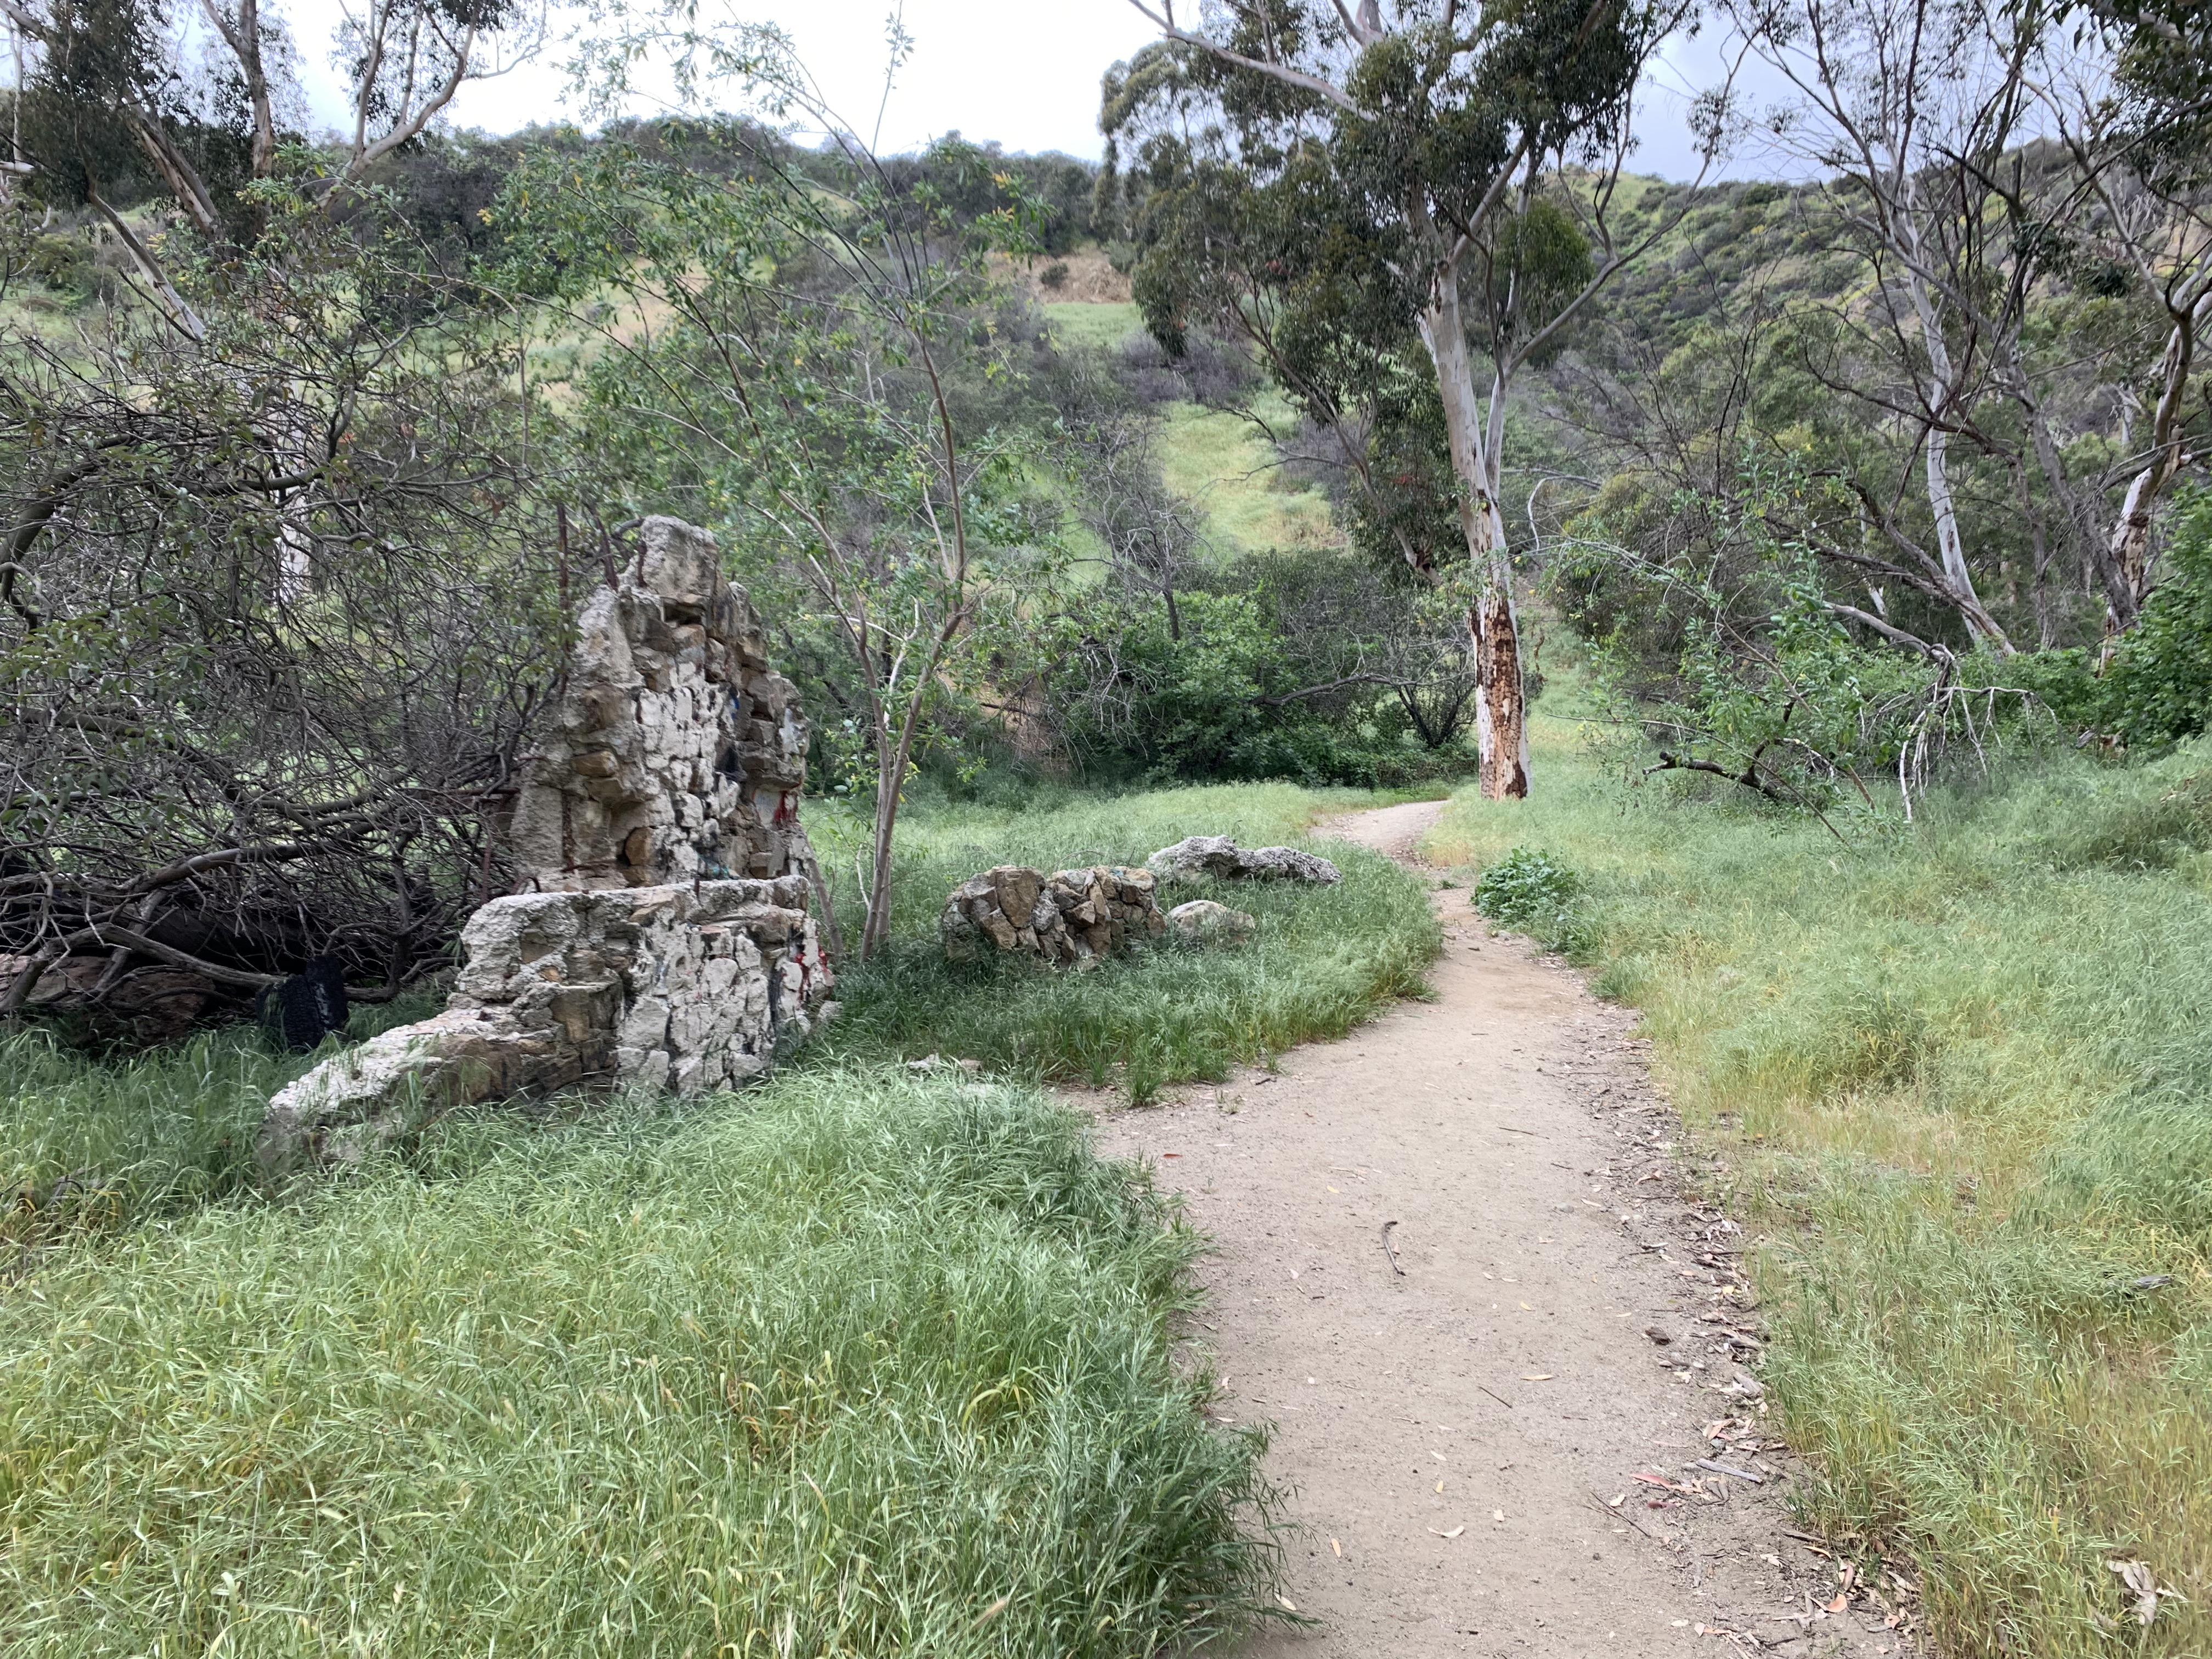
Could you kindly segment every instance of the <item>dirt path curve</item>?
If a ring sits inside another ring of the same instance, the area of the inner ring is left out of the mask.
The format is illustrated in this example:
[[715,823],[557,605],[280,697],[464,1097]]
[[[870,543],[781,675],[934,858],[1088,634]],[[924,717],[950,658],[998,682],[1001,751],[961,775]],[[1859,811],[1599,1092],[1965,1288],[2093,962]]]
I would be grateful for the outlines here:
[[[1650,1087],[1631,1018],[1518,939],[1492,938],[1460,890],[1436,894],[1448,934],[1431,1002],[1403,1004],[1344,1040],[1292,1052],[1273,1077],[1255,1071],[1101,1119],[1105,1149],[1152,1158],[1217,1247],[1200,1270],[1210,1297],[1195,1331],[1227,1383],[1222,1419],[1273,1423],[1271,1474],[1294,1489],[1287,1596],[1316,1626],[1264,1633],[1243,1650],[1249,1659],[1429,1659],[1429,1656],[1884,1655],[1899,1644],[1863,1601],[1831,1616],[1820,1608],[1837,1595],[1833,1565],[1783,1532],[1789,1459],[1773,1445],[1751,1376],[1734,1363],[1759,1328],[1735,1275],[1734,1225],[1675,1194],[1673,1116]],[[1441,808],[1423,803],[1358,814],[1330,831],[1406,860]],[[1759,1486],[1691,1466],[1702,1456],[1762,1476]]]

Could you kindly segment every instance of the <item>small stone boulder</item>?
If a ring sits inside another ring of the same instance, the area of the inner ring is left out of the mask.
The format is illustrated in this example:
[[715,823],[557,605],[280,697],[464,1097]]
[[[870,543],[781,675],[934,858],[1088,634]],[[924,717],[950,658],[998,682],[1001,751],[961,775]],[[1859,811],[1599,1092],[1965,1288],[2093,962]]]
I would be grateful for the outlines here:
[[1158,938],[1166,928],[1155,896],[1156,881],[1149,869],[1101,866],[1045,873],[1028,866],[1002,866],[973,877],[953,890],[940,916],[940,934],[947,958],[957,963],[979,960],[989,951],[1038,955],[1052,965],[1086,966],[1125,946],[1132,937]]
[[1201,874],[1231,879],[1293,879],[1332,885],[1340,881],[1340,872],[1331,860],[1295,848],[1279,846],[1246,850],[1239,848],[1231,836],[1193,836],[1153,854],[1146,864],[1164,882]]
[[1249,942],[1258,931],[1256,919],[1249,914],[1210,900],[1194,900],[1177,906],[1167,913],[1168,926],[1181,938],[1193,942],[1237,945]]

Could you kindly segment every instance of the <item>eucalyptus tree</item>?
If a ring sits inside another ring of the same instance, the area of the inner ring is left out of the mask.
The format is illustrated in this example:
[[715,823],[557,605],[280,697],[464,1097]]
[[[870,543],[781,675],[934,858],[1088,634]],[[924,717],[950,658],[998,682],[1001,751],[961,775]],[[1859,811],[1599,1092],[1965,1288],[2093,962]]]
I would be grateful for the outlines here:
[[[1338,436],[1340,456],[1407,567],[1427,584],[1465,578],[1476,672],[1482,791],[1492,799],[1528,793],[1524,696],[1508,531],[1501,501],[1507,407],[1517,375],[1553,349],[1595,295],[1664,228],[1647,217],[1625,235],[1622,177],[1638,77],[1680,14],[1654,0],[1534,0],[1509,8],[1413,0],[1386,9],[1376,0],[1237,0],[1206,9],[1209,27],[1183,27],[1170,0],[1133,0],[1163,38],[1108,76],[1101,123],[1112,143],[1107,192],[1119,192],[1140,248],[1134,289],[1151,329],[1172,348],[1196,321],[1249,342],[1308,417]],[[1436,518],[1406,492],[1427,470],[1444,486],[1457,550],[1441,546]],[[1719,140],[1725,99],[1702,100],[1695,120],[1710,158]]]
[[[2199,337],[2212,320],[2212,191],[2208,191],[2203,24],[2186,6],[2138,9],[1966,0],[1735,0],[1729,9],[1747,42],[1790,93],[1767,122],[1785,149],[1820,169],[1821,205],[1866,260],[1871,293],[1832,307],[1834,321],[1893,371],[1840,375],[1832,389],[1901,428],[1923,475],[1927,534],[1857,478],[1868,533],[1828,551],[1872,583],[1898,582],[1954,611],[1975,640],[2008,653],[2008,633],[1976,586],[1994,559],[1972,545],[1959,477],[1976,453],[2003,469],[2035,556],[2037,623],[2045,645],[2057,637],[2041,577],[2058,547],[2103,602],[2108,633],[2131,628],[2154,576],[2152,523],[2160,502],[2197,459],[2205,427],[2193,398]],[[2110,438],[2103,446],[2078,443],[2085,431]]]
[[2043,21],[2033,6],[1991,18],[1978,6],[1942,0],[1744,0],[1738,21],[1763,60],[1795,94],[1771,122],[1785,145],[1823,173],[1828,209],[1856,233],[1873,261],[1875,303],[1863,335],[1899,343],[1905,389],[1901,400],[1887,383],[1841,388],[1887,408],[1893,400],[1909,405],[1935,546],[1920,545],[1873,491],[1865,491],[1870,552],[1846,552],[1875,578],[1911,585],[1955,611],[1973,639],[2009,653],[2010,639],[1978,593],[1954,490],[1951,441],[1976,421],[1976,405],[1999,374],[2017,365],[2025,301],[2039,276],[2033,239],[2010,239],[2015,271],[2004,272],[2006,247],[1990,248],[1989,227],[2002,222],[2000,167],[2030,133],[2033,111],[2024,70]]
[[2162,0],[2158,4],[2086,6],[2105,56],[2057,62],[2039,81],[2045,104],[2083,179],[2086,210],[2076,216],[2075,234],[2084,252],[2132,293],[2154,323],[2149,349],[2127,391],[2130,413],[2146,416],[2128,450],[2129,472],[2100,561],[2112,630],[2133,626],[2156,579],[2153,526],[2160,502],[2191,470],[2201,471],[2212,448],[2212,403],[2207,400],[2203,349],[2212,327],[2212,27],[2203,5]]
[[[297,46],[288,15],[258,0],[0,0],[23,77],[10,170],[52,202],[94,207],[123,242],[179,326],[194,327],[149,246],[117,211],[117,186],[141,180],[167,198],[206,244],[230,251],[247,244],[262,220],[251,185],[278,175],[287,146],[304,143],[305,100],[296,78]],[[341,0],[331,42],[345,84],[346,118],[329,166],[306,165],[325,192],[358,185],[376,163],[422,135],[469,82],[501,74],[536,55],[547,38],[545,0]]]

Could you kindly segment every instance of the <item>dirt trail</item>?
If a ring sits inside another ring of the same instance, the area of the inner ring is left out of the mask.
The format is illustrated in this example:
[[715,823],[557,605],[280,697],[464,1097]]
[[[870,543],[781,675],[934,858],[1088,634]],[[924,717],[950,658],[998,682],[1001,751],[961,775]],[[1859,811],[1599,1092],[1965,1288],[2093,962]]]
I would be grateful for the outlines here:
[[[1243,1650],[1248,1659],[1427,1659],[1428,1656],[1885,1655],[1901,1644],[1868,1601],[1820,1613],[1838,1593],[1833,1564],[1784,1533],[1790,1460],[1774,1445],[1750,1375],[1733,1363],[1759,1328],[1732,1266],[1741,1235],[1675,1194],[1673,1115],[1651,1091],[1630,1015],[1594,1000],[1574,975],[1516,939],[1492,938],[1460,890],[1437,893],[1448,937],[1430,1002],[1404,1004],[1344,1040],[1291,1053],[1274,1076],[1255,1072],[1101,1119],[1105,1148],[1151,1158],[1217,1246],[1200,1270],[1210,1295],[1194,1335],[1227,1382],[1221,1419],[1274,1424],[1270,1472],[1295,1490],[1286,1595],[1316,1626],[1264,1633]],[[1420,803],[1363,813],[1331,832],[1406,860],[1441,808]],[[1702,1456],[1762,1476],[1759,1486],[1689,1465]]]

